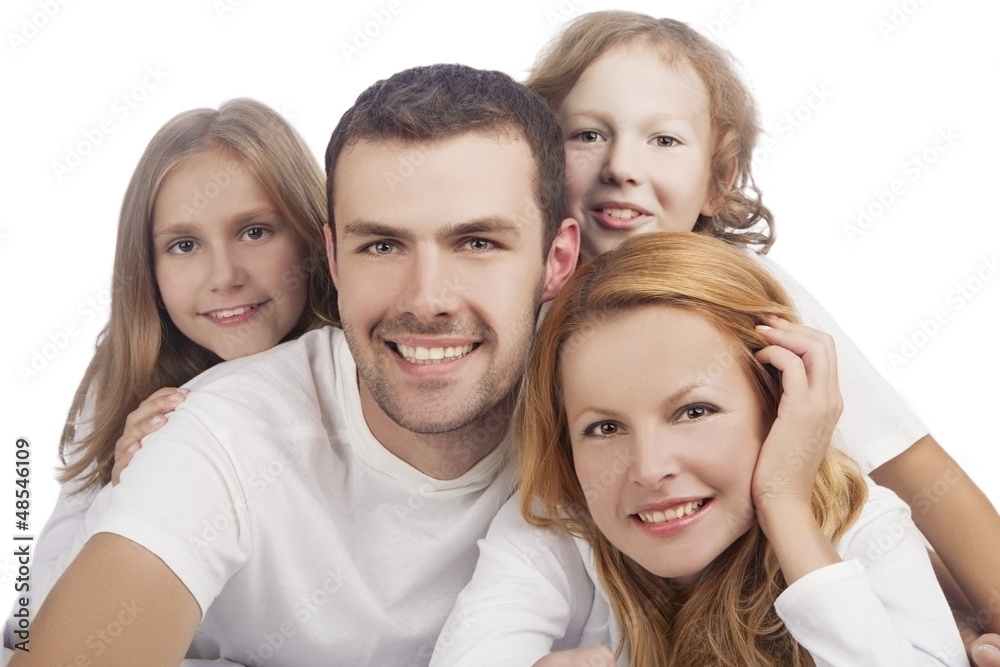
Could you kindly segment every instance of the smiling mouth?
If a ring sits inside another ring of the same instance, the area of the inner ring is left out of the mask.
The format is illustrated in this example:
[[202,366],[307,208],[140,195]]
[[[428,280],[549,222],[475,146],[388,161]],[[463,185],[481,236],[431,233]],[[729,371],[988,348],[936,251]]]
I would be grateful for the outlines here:
[[644,524],[658,524],[667,523],[697,513],[705,504],[707,499],[701,499],[660,511],[644,512],[639,512],[634,515]]
[[203,313],[204,316],[218,320],[225,320],[242,316],[257,310],[266,302],[240,306],[230,309],[221,309]]
[[468,344],[463,346],[431,347],[410,346],[397,343],[392,343],[396,351],[407,362],[418,365],[429,365],[455,361],[467,355],[476,347],[479,343]]
[[638,210],[629,208],[602,208],[601,212],[614,219],[627,220],[644,215],[644,213]]

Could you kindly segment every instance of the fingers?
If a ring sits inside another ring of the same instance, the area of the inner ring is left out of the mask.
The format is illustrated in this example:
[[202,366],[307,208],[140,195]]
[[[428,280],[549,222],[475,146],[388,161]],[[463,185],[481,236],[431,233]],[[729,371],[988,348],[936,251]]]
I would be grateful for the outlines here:
[[970,652],[971,659],[976,667],[1000,667],[1000,635],[994,634],[985,634],[973,643]]
[[186,388],[165,387],[155,392],[127,416],[123,434],[117,441],[115,447],[115,464],[112,471],[112,485],[118,485],[121,473],[141,446],[140,442],[142,438],[163,426],[166,422],[166,416],[174,410],[184,399],[188,392]]
[[759,332],[771,345],[760,350],[756,356],[763,363],[770,364],[782,372],[783,393],[802,397],[808,392],[818,401],[825,402],[838,418],[842,409],[842,405],[837,374],[836,352],[833,338],[827,334],[803,325],[792,323],[777,317],[768,317],[771,327],[758,327]]

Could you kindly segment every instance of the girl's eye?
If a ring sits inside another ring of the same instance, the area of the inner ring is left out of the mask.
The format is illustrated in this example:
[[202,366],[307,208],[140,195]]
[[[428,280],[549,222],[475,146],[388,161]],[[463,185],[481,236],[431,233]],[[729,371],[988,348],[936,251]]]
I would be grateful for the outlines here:
[[594,143],[599,141],[603,138],[598,132],[590,130],[585,130],[576,134],[574,138],[575,138],[584,143]]
[[675,145],[677,140],[673,137],[660,135],[660,136],[656,137],[657,145],[661,147],[671,147]]
[[270,234],[269,230],[263,227],[258,227],[254,226],[244,231],[244,235],[251,240],[255,241],[264,239]]
[[604,421],[589,425],[585,431],[585,435],[604,437],[620,434],[621,430],[617,423],[609,421]]
[[178,255],[187,254],[191,252],[195,249],[195,243],[191,240],[180,240],[168,246],[167,251],[168,253]]

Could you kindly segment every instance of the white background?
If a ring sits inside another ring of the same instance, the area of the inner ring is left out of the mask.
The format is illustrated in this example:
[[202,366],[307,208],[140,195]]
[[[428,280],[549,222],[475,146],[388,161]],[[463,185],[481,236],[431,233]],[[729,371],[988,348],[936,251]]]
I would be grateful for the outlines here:
[[[772,147],[761,153],[755,173],[778,223],[779,240],[771,254],[816,294],[996,504],[1000,504],[996,417],[1000,280],[986,262],[1000,253],[996,210],[1000,49],[996,32],[1000,10],[993,2],[852,0],[819,4],[785,0],[686,2],[504,0],[496,3],[449,0],[388,0],[327,3],[299,0],[180,0],[171,2],[7,0],[0,11],[3,157],[0,167],[0,291],[4,308],[0,365],[0,511],[0,549],[0,612],[9,608],[15,577],[13,476],[16,438],[28,438],[32,454],[32,532],[39,530],[54,503],[57,442],[68,407],[105,320],[118,210],[131,171],[151,135],[175,113],[239,96],[257,97],[286,115],[321,160],[332,127],[366,85],[408,66],[448,61],[501,70],[523,80],[538,52],[565,19],[595,9],[624,8],[685,20],[735,53],[753,86]],[[111,128],[70,172],[58,175],[53,165],[102,128]],[[844,227],[857,222],[859,206],[879,215],[852,241]],[[902,352],[904,337],[920,346],[913,358],[894,365],[888,355]],[[898,195],[881,210],[878,196],[898,180]],[[367,28],[373,35],[349,58],[344,51]],[[944,321],[928,337],[920,327],[940,310]],[[979,290],[959,308],[954,290],[960,285]],[[923,171],[907,161],[926,152],[934,162]]]

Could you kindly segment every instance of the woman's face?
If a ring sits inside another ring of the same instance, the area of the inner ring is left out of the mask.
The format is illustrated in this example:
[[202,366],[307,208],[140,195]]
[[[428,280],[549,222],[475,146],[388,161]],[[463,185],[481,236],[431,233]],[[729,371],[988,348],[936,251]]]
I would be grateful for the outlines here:
[[179,165],[164,181],[154,204],[152,238],[155,277],[167,314],[182,333],[227,361],[270,349],[290,332],[304,310],[307,294],[305,283],[299,278],[306,249],[290,225],[279,216],[275,206],[256,179],[238,161],[225,152],[214,151],[193,158]]
[[767,429],[755,390],[730,344],[709,320],[691,311],[667,306],[649,306],[621,314],[575,333],[564,345],[560,377],[576,472],[590,512],[599,530],[620,550],[650,572],[688,586],[721,553],[755,524],[750,490],[751,476]]
[[658,51],[637,46],[610,50],[585,70],[557,111],[565,142],[570,213],[581,225],[583,254],[593,256],[614,248],[627,236],[653,231],[692,231],[700,213],[710,216],[716,212],[710,188],[711,162],[714,146],[707,89],[695,71],[680,59],[668,65]]

